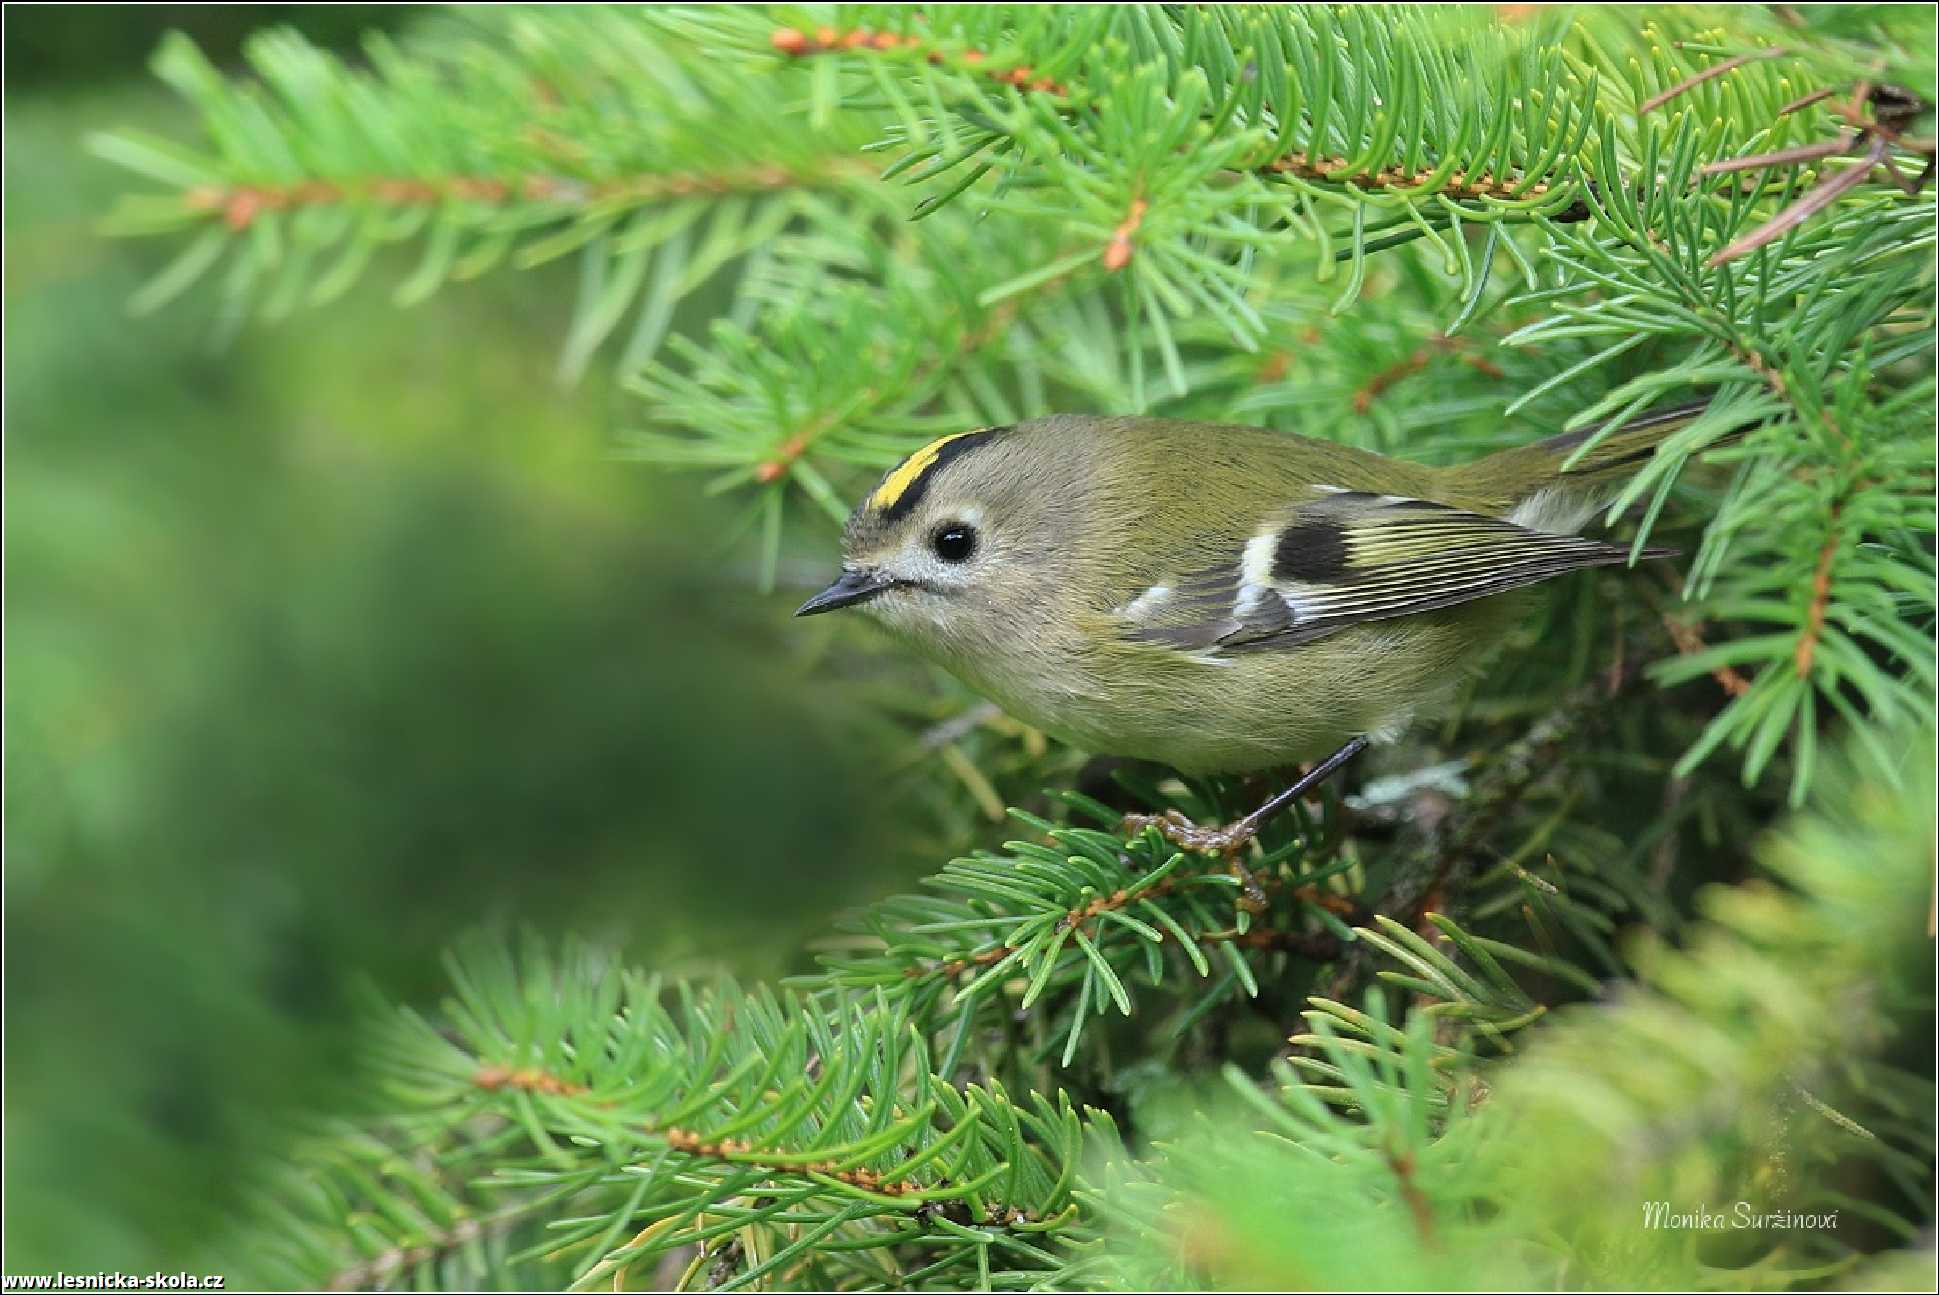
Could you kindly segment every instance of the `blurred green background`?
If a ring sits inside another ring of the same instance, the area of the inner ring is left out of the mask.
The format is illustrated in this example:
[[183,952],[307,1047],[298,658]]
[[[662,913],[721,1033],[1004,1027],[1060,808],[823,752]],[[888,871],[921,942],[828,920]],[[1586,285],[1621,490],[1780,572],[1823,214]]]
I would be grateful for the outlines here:
[[5,1271],[220,1269],[219,1230],[289,1121],[353,1101],[345,1081],[363,989],[424,1004],[441,992],[440,952],[465,931],[494,923],[589,935],[657,967],[773,972],[837,909],[892,889],[918,865],[884,845],[883,751],[861,753],[778,598],[761,598],[690,482],[658,478],[611,455],[630,410],[606,373],[566,390],[554,378],[574,270],[501,276],[398,311],[379,272],[344,305],[214,342],[207,295],[134,319],[125,302],[172,248],[98,238],[93,223],[128,179],[83,152],[86,131],[130,123],[186,134],[190,115],[149,81],[142,62],[164,28],[179,25],[226,61],[248,31],[279,22],[341,47],[367,26],[409,22],[408,10],[284,7],[52,8],[5,12]]

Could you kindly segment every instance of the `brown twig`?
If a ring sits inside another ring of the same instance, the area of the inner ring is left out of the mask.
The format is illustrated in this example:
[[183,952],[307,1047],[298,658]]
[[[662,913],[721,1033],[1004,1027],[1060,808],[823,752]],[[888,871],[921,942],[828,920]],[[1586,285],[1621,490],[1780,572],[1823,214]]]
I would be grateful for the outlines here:
[[[1292,153],[1264,164],[1257,170],[1272,174],[1291,174],[1303,179],[1347,184],[1362,188],[1420,188],[1432,179],[1432,170],[1408,172],[1397,166],[1375,172],[1353,171],[1346,160],[1334,158],[1312,158],[1304,153]],[[1455,200],[1488,198],[1535,197],[1546,195],[1552,187],[1545,181],[1538,181],[1524,188],[1526,177],[1499,176],[1487,171],[1471,178],[1458,169],[1450,174],[1438,194]]]
[[[835,1160],[795,1165],[761,1160],[750,1142],[728,1138],[712,1142],[696,1132],[675,1127],[649,1130],[663,1138],[673,1149],[697,1156],[751,1165],[777,1172],[826,1175],[852,1186],[887,1195],[897,1195],[920,1189],[920,1185],[909,1181],[889,1179],[866,1169],[837,1169]],[[586,1095],[588,1089],[536,1068],[516,1068],[500,1065],[485,1065],[471,1076],[472,1085],[487,1091],[511,1089],[554,1096],[576,1097]]]
[[1856,139],[1852,132],[1845,132],[1836,139],[1808,145],[1803,145],[1763,154],[1724,160],[1705,164],[1698,169],[1698,175],[1724,174],[1759,168],[1786,165],[1816,160],[1845,152]]
[[513,1068],[500,1065],[489,1065],[480,1068],[471,1078],[473,1085],[487,1091],[495,1091],[505,1088],[554,1096],[579,1096],[589,1091],[583,1086],[569,1082],[536,1068]]
[[[792,59],[833,52],[889,51],[904,50],[919,52],[931,65],[944,65],[954,60],[972,66],[983,64],[987,57],[979,50],[965,50],[952,56],[917,37],[883,31],[873,32],[861,28],[839,33],[834,28],[824,26],[811,33],[783,27],[771,33],[771,43],[778,52]],[[1063,97],[1067,92],[1064,86],[1050,78],[1038,75],[1027,64],[1008,68],[981,68],[984,74],[999,82],[1023,90]]]
[[1850,101],[1833,102],[1829,110],[1842,118],[1850,125],[1857,129],[1864,130],[1876,124],[1865,117],[1861,110],[1872,94],[1872,83],[1868,81],[1860,81],[1855,87]]
[[[1665,614],[1661,619],[1680,655],[1688,655],[1705,650],[1707,646],[1702,637],[1699,629]],[[1726,665],[1713,668],[1709,673],[1727,695],[1733,698],[1740,697],[1750,690],[1751,682],[1732,667]]]
[[927,975],[937,975],[947,978],[952,978],[970,969],[990,965],[1015,952],[1017,946],[1001,944],[984,950],[940,962],[926,968],[913,966],[904,969],[903,974],[907,979]]
[[1802,198],[1780,212],[1765,224],[1711,256],[1705,264],[1714,268],[1767,244],[1799,225],[1863,182],[1873,168],[1886,159],[1889,144],[1882,136],[1872,140],[1862,161],[1825,179]]
[[1748,52],[1728,58],[1713,66],[1692,75],[1645,101],[1637,110],[1638,116],[1646,115],[1697,86],[1731,71],[1750,62],[1788,56],[1792,51],[1784,47],[1774,47],[1768,50]]
[[553,201],[580,207],[623,198],[645,203],[701,195],[722,195],[810,186],[875,173],[874,167],[860,159],[829,158],[818,171],[766,164],[706,173],[641,174],[594,182],[553,175],[406,177],[383,176],[344,181],[308,180],[289,185],[198,186],[185,191],[181,200],[192,211],[217,214],[235,231],[247,230],[264,213],[359,202],[388,206],[421,206],[463,201],[497,206],[514,200]]
[[1799,678],[1809,678],[1814,661],[1816,647],[1821,634],[1831,591],[1833,562],[1840,546],[1837,531],[1838,508],[1834,505],[1831,521],[1831,531],[1820,550],[1813,578],[1811,599],[1807,607],[1805,623],[1795,650],[1794,662]]
[[1434,1236],[1434,1217],[1430,1203],[1415,1181],[1415,1164],[1411,1153],[1390,1153],[1387,1157],[1396,1179],[1402,1197],[1409,1209],[1416,1230],[1423,1242],[1432,1243]]
[[1437,332],[1429,335],[1427,344],[1418,348],[1406,358],[1374,374],[1356,390],[1352,398],[1352,406],[1357,414],[1367,414],[1375,400],[1391,386],[1427,366],[1436,350],[1453,354],[1464,363],[1491,378],[1501,378],[1504,374],[1500,367],[1485,357],[1468,351],[1464,339],[1450,337]]
[[806,450],[813,438],[815,428],[811,427],[790,435],[778,446],[771,457],[757,465],[754,478],[760,483],[768,484],[784,476]]
[[[1732,336],[1724,338],[1724,344],[1730,353],[1760,378],[1778,399],[1795,407],[1797,402],[1793,401],[1784,374],[1755,349]],[[1829,406],[1815,406],[1816,415],[1843,441],[1849,446],[1849,439]]]
[[898,1196],[925,1189],[913,1180],[888,1178],[871,1170],[858,1168],[840,1169],[835,1159],[804,1164],[763,1161],[750,1143],[737,1139],[707,1140],[700,1134],[676,1128],[669,1128],[658,1131],[672,1149],[694,1156],[763,1169],[775,1173],[805,1176],[818,1175],[834,1179],[853,1187],[887,1196]]
[[[1860,81],[1849,101],[1833,101],[1829,109],[1849,125],[1836,141],[1797,147],[1758,156],[1708,164],[1699,173],[1708,175],[1816,160],[1846,152],[1850,147],[1864,142],[1866,152],[1854,165],[1825,178],[1808,193],[1750,233],[1709,257],[1707,265],[1714,268],[1772,241],[1824,209],[1881,167],[1893,183],[1910,197],[1920,192],[1935,173],[1934,142],[1904,139],[1899,128],[1912,122],[1924,102],[1910,92]],[[1917,176],[1909,178],[1900,172],[1890,156],[1893,146],[1928,159]],[[1795,100],[1778,111],[1782,114],[1832,96],[1827,89]],[[1874,109],[1869,117],[1861,110],[1868,104]]]
[[1899,171],[1893,159],[1888,156],[1882,160],[1882,168],[1899,189],[1909,197],[1916,197],[1933,176],[1935,168],[1935,159],[1929,151],[1918,176],[1908,178]]
[[1130,261],[1133,250],[1131,239],[1139,227],[1148,208],[1148,202],[1141,197],[1133,200],[1126,217],[1114,230],[1112,236],[1102,254],[1101,259],[1106,270],[1114,272],[1120,270]]
[[1785,116],[1824,100],[1835,93],[1834,89],[1826,87],[1799,97],[1777,109],[1777,116]]

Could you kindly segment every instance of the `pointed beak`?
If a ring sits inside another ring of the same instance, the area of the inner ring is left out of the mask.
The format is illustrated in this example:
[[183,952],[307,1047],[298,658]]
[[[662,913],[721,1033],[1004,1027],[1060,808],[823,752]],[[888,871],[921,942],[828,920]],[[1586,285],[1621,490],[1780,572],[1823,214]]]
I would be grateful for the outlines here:
[[845,569],[838,578],[825,589],[808,600],[793,614],[798,617],[818,614],[861,603],[885,591],[896,583],[894,579],[880,573]]

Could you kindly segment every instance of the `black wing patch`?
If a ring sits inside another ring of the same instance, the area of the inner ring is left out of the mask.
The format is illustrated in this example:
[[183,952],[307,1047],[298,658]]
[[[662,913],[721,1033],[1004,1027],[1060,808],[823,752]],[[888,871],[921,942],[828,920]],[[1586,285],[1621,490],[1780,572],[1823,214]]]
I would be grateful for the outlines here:
[[[1227,559],[1155,586],[1120,609],[1128,639],[1190,651],[1242,652],[1300,646],[1355,624],[1447,608],[1584,568],[1622,563],[1630,557],[1628,547],[1530,529],[1502,519],[1426,501],[1338,490],[1283,514]],[[1642,557],[1669,557],[1671,549],[1645,549]]]

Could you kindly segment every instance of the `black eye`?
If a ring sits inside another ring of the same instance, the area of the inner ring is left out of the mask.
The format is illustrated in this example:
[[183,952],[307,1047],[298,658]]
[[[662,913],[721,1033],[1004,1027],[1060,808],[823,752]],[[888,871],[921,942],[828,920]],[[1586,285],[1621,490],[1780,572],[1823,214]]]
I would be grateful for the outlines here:
[[968,559],[976,550],[976,534],[973,528],[961,523],[946,523],[935,532],[931,540],[932,547],[937,556],[946,562],[959,563]]

